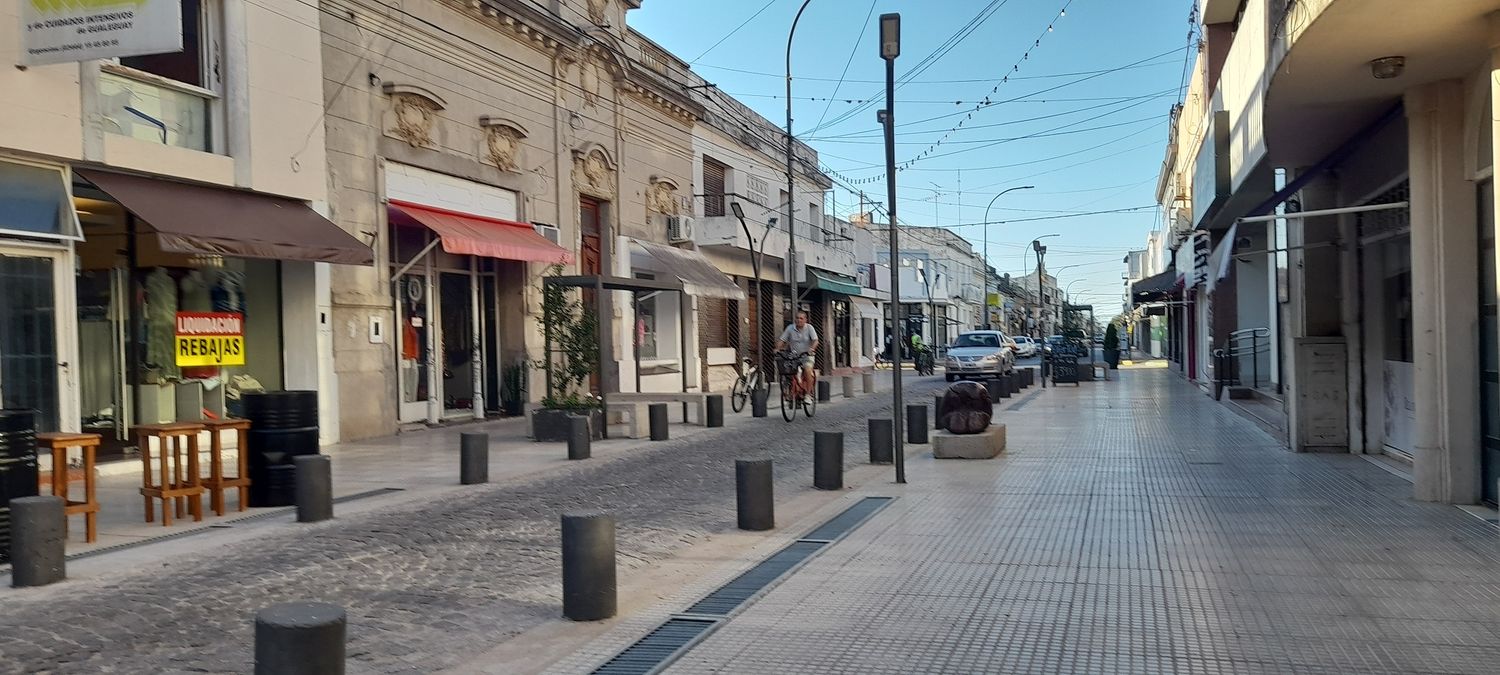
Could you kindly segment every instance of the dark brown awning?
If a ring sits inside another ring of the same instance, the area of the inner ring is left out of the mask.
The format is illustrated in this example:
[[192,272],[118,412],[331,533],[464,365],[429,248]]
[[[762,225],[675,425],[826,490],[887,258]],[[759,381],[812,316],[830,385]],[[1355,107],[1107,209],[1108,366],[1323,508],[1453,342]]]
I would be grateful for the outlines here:
[[185,254],[372,265],[374,261],[372,250],[300,201],[227,188],[205,186],[96,170],[79,169],[77,173],[114,198],[156,232],[162,250]]

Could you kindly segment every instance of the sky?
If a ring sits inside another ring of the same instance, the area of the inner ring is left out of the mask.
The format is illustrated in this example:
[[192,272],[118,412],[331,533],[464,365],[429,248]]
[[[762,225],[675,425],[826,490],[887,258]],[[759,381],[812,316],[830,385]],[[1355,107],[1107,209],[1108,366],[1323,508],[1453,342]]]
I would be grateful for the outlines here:
[[[902,45],[896,68],[898,217],[904,227],[945,227],[960,233],[982,252],[988,234],[990,263],[1000,272],[1018,275],[1036,263],[1022,259],[1032,238],[1048,235],[1047,269],[1079,304],[1096,304],[1102,319],[1119,311],[1125,253],[1144,248],[1148,233],[1160,225],[1154,191],[1165,151],[1170,107],[1181,98],[1189,53],[1189,9],[1198,0],[811,0],[797,27],[792,49],[794,135],[819,151],[822,164],[836,177],[835,212],[844,218],[858,210],[858,189],[875,201],[885,202],[884,148],[876,111],[884,106],[884,64],[878,53],[878,16],[895,11],[902,15]],[[628,16],[630,25],[687,62],[702,76],[778,125],[785,125],[786,34],[802,0],[647,0]],[[1002,189],[1032,185],[997,198],[986,222],[986,207]]]

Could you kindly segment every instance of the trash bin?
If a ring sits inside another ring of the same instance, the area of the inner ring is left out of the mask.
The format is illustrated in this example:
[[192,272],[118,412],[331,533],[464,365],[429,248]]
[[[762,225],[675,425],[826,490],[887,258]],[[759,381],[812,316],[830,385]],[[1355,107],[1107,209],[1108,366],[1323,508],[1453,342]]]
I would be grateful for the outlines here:
[[245,417],[252,423],[247,435],[247,460],[251,483],[249,490],[249,505],[254,507],[289,506],[295,503],[295,471],[292,459],[297,456],[319,454],[319,436],[317,391],[272,391],[244,395]]

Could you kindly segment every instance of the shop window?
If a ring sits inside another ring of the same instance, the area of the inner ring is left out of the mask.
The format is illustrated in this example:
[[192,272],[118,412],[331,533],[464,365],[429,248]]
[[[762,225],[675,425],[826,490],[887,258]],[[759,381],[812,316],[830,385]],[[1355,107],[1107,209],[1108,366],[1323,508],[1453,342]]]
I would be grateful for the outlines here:
[[0,233],[8,233],[52,238],[79,239],[79,225],[62,170],[57,168],[7,162],[0,162]]
[[103,65],[99,77],[99,89],[103,120],[107,131],[141,140],[206,152],[216,150],[217,118],[220,113],[222,74],[221,25],[218,0],[182,0],[183,49],[179,52],[128,57]]
[[[636,337],[640,359],[659,359],[658,306],[659,293],[651,292],[642,298],[638,298],[636,304]],[[654,274],[646,273],[635,273],[635,279],[653,280],[656,278]]]

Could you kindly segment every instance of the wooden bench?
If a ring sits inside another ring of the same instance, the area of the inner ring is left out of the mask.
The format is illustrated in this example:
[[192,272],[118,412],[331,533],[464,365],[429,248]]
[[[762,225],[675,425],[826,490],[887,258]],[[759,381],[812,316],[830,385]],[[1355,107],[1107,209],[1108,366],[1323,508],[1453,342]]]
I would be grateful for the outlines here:
[[[92,543],[97,540],[97,517],[100,507],[96,497],[96,451],[101,441],[100,434],[48,433],[38,433],[36,437],[38,452],[51,453],[51,494],[63,499],[65,517],[82,514],[85,518],[87,542]],[[71,470],[67,451],[75,447],[80,449],[82,466],[80,470],[84,484],[84,493],[82,501],[72,500],[69,495],[69,483],[73,478],[75,472]]]
[[[203,422],[204,429],[210,434],[210,474],[200,482],[210,494],[210,505],[216,515],[223,516],[225,512],[225,490],[238,489],[238,511],[246,510],[250,482],[247,465],[248,432],[252,422],[242,419],[220,419]],[[225,476],[222,437],[225,431],[237,431],[237,460],[233,475]]]
[[[202,496],[204,492],[199,467],[199,436],[206,427],[201,423],[179,423],[137,426],[139,449],[143,465],[143,487],[139,490],[145,502],[145,520],[149,523],[155,521],[153,499],[160,499],[162,503],[163,526],[170,526],[173,512],[169,505],[174,505],[177,517],[184,518],[184,501],[195,521],[202,521]],[[151,442],[154,438],[157,442],[159,461],[159,479],[153,478]]]
[[705,425],[708,393],[692,392],[635,393],[612,393],[607,395],[608,407],[607,412],[623,412],[627,417],[627,438],[643,438],[649,436],[649,405],[653,403],[684,403],[693,411],[693,415],[685,415],[684,423]]

